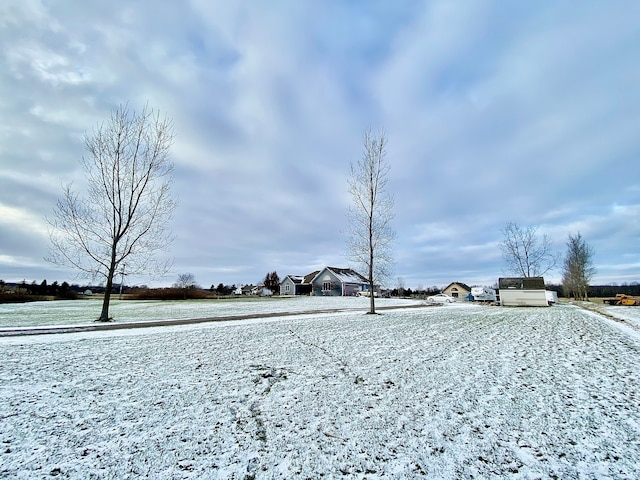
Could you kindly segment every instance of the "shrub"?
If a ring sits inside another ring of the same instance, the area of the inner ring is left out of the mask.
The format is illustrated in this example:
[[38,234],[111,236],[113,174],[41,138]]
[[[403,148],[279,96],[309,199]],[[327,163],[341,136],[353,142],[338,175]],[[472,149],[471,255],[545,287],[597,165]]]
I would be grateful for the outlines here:
[[137,300],[175,300],[198,299],[202,299],[211,298],[208,292],[200,289],[188,288],[158,288],[154,289],[132,289],[127,296],[128,299]]
[[50,298],[45,296],[33,295],[18,292],[16,293],[8,293],[2,292],[0,295],[0,304],[5,303],[23,303],[39,301],[43,301],[50,300]]

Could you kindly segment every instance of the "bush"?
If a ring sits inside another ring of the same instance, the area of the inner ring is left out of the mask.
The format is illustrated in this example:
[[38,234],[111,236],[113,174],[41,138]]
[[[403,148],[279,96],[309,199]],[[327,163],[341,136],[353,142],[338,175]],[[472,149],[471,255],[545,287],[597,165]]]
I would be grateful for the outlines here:
[[62,290],[55,296],[56,300],[74,300],[78,299],[78,293],[74,291],[69,289],[70,290]]
[[208,292],[200,289],[192,288],[159,288],[155,289],[131,289],[126,298],[133,300],[176,300],[199,299],[204,299],[211,298]]
[[28,294],[24,293],[6,293],[2,292],[4,293],[0,293],[0,304],[5,303],[23,303],[39,301],[43,301],[50,300],[50,298],[45,296],[33,295]]

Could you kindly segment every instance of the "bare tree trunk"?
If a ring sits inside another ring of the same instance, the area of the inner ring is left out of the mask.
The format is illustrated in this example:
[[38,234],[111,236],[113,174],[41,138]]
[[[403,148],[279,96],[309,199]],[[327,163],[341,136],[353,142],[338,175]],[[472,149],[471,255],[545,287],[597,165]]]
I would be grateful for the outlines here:
[[104,295],[103,303],[101,312],[100,317],[95,321],[104,322],[108,322],[112,320],[109,316],[109,312],[110,300],[112,289],[112,277],[107,279]]
[[371,248],[370,263],[368,275],[370,292],[370,307],[369,314],[376,314],[375,307],[375,297],[374,268],[373,270],[374,261],[373,248]]
[[107,276],[102,308],[100,316],[96,321],[104,322],[108,322],[112,320],[109,315],[110,299],[113,287],[113,278],[115,274],[116,266],[116,250],[115,245],[113,246],[110,263]]

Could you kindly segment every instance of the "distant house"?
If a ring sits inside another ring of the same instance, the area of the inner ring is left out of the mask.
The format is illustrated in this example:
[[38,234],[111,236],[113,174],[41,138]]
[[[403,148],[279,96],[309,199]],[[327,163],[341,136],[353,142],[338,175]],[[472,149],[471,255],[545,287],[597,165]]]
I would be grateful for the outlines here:
[[267,288],[263,285],[257,285],[251,289],[251,293],[249,294],[256,296],[272,296],[273,292],[269,289]]
[[236,295],[251,295],[253,291],[256,287],[251,284],[247,284],[249,285],[240,286],[236,288],[233,293]]
[[466,298],[471,292],[471,287],[463,283],[459,282],[453,282],[446,287],[442,292],[455,298],[462,299]]
[[549,306],[545,285],[543,277],[510,277],[506,278],[499,278],[499,294],[502,306]]
[[[312,289],[311,294],[318,296],[352,296],[364,291],[369,292],[369,284],[365,277],[351,269],[331,267],[325,267],[316,274],[311,282]],[[379,286],[375,286],[374,293],[379,293]]]
[[313,279],[320,271],[315,271],[304,276],[290,275],[285,276],[280,283],[280,295],[310,295],[312,290],[312,285],[311,283]]

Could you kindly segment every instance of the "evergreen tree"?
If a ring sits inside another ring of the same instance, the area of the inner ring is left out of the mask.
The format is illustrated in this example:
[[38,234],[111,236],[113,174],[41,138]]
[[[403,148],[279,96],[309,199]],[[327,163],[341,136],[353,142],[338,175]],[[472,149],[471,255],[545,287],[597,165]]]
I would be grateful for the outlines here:
[[267,273],[263,282],[265,287],[273,292],[277,292],[279,288],[280,282],[279,276],[276,271]]

